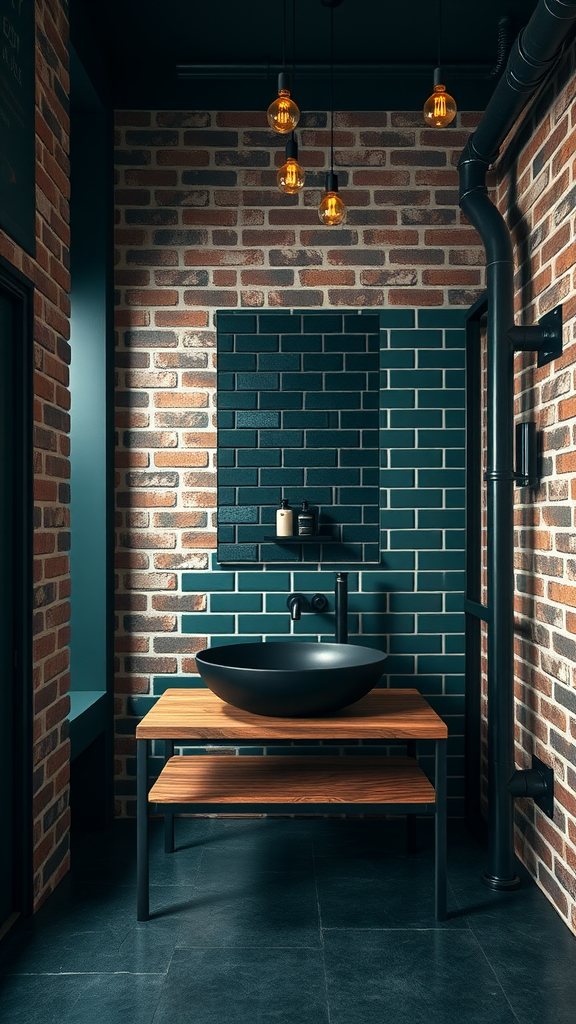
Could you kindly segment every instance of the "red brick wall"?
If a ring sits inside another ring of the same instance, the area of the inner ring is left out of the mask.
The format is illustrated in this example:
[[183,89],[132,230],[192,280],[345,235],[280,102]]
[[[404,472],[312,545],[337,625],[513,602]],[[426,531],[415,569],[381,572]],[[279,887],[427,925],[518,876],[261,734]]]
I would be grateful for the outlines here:
[[69,207],[69,120],[65,105],[69,90],[66,5],[56,0],[36,0],[36,260],[28,256],[0,229],[0,253],[34,283],[34,495],[35,499],[33,665],[34,705],[34,798],[34,901],[38,907],[68,869],[69,788],[68,693],[69,594],[70,586],[68,557],[69,539],[69,413],[68,369],[69,361]]
[[208,569],[215,546],[215,311],[220,308],[293,307],[466,306],[475,300],[483,284],[483,251],[478,237],[459,212],[455,164],[477,116],[464,113],[450,130],[437,131],[424,127],[421,113],[375,112],[340,113],[336,115],[335,161],[349,218],[343,228],[323,228],[316,214],[330,160],[326,112],[304,113],[299,131],[300,161],[309,176],[300,196],[287,196],[276,188],[276,168],[284,161],[282,140],[267,129],[264,112],[124,111],[116,115],[117,455],[117,579],[116,710],[119,720],[116,744],[117,813],[131,812],[130,758],[135,752],[128,720],[130,695],[152,693],[151,676],[185,673],[195,670],[194,652],[206,642],[180,634],[181,613],[204,607],[205,597],[181,592],[181,569]]
[[530,801],[517,801],[517,851],[570,928],[576,932],[576,579],[574,516],[576,501],[576,346],[574,335],[576,320],[576,240],[574,215],[576,208],[576,83],[573,47],[552,86],[539,98],[524,125],[509,143],[500,165],[498,202],[513,230],[516,264],[516,324],[531,324],[557,304],[563,303],[564,355],[539,370],[532,354],[516,355],[515,410],[518,419],[536,419],[543,441],[543,480],[536,494],[526,488],[517,490],[515,515],[516,575],[516,757],[519,765],[529,766],[532,752],[555,769],[556,811],[553,823]]

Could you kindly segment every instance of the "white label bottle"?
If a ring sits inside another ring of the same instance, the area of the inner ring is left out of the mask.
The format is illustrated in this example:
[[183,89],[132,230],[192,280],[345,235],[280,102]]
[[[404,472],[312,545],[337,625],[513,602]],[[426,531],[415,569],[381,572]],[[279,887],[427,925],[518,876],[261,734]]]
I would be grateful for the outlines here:
[[289,507],[287,499],[282,499],[280,508],[276,511],[276,535],[279,537],[283,537],[292,536],[293,532],[293,512]]

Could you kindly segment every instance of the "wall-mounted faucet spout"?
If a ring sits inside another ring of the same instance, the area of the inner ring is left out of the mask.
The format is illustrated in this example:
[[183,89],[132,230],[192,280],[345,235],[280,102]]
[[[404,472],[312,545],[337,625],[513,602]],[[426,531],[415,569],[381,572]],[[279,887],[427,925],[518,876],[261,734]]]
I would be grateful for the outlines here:
[[335,635],[336,643],[343,644],[348,644],[348,572],[336,572],[335,597]]

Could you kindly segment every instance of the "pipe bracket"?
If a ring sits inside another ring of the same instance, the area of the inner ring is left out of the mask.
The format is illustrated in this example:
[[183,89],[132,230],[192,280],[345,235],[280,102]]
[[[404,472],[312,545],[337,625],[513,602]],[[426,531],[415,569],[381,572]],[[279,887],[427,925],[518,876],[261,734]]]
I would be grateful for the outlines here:
[[554,815],[554,770],[532,754],[532,768],[524,770],[514,770],[508,782],[508,790],[514,798],[532,798],[534,801],[547,816],[552,819]]
[[516,351],[538,351],[538,368],[543,366],[562,355],[562,305],[559,305],[542,317],[536,326],[512,326],[507,333]]

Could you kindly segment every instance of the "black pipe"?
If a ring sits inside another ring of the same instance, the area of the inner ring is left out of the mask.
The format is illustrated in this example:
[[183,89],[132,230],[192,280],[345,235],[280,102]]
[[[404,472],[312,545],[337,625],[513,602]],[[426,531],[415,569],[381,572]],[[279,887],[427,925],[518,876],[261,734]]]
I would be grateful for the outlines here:
[[520,113],[556,61],[576,15],[576,1],[541,0],[526,27],[515,42],[505,70],[477,128],[464,149],[459,164],[461,209],[480,235],[486,251],[488,304],[487,331],[488,369],[487,478],[488,663],[488,791],[489,839],[488,866],[482,879],[493,889],[510,890],[520,885],[515,872],[513,824],[513,796],[508,787],[514,767],[513,542],[513,345],[507,333],[513,326],[513,255],[510,234],[504,219],[488,197],[485,175]]
[[336,572],[335,599],[335,637],[336,643],[343,644],[348,644],[348,603],[347,599],[348,593],[348,572]]

